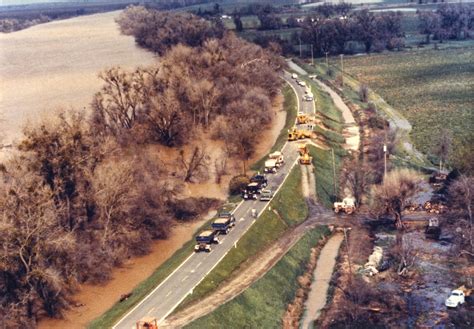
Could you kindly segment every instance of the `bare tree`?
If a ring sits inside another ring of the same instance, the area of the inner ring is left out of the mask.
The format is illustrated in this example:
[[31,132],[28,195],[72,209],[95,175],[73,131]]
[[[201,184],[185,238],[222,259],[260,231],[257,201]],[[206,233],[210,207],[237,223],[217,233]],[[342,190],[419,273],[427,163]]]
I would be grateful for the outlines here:
[[360,101],[365,102],[369,101],[368,100],[369,93],[369,89],[367,85],[365,84],[361,84],[359,88],[359,97]]
[[187,160],[183,149],[180,152],[179,160],[184,170],[184,182],[191,182],[193,178],[198,177],[207,173],[207,169],[209,160],[209,157],[206,151],[196,146],[188,159]]
[[355,157],[350,158],[345,158],[343,166],[343,170],[341,174],[341,186],[346,188],[350,191],[352,195],[356,200],[357,205],[361,205],[363,196],[368,192],[370,186],[373,181],[373,174],[372,170],[369,166],[365,164],[361,164],[361,160],[360,160]]
[[396,227],[401,231],[404,227],[402,220],[402,213],[408,201],[418,193],[421,191],[421,178],[415,171],[407,169],[397,169],[388,173],[381,185],[374,186],[372,193],[373,202],[372,207],[373,210],[378,213],[387,213],[395,217],[394,218]]
[[392,253],[394,257],[398,260],[399,264],[397,270],[397,274],[401,276],[407,276],[410,270],[415,264],[417,260],[418,256],[418,250],[414,247],[413,243],[407,236],[403,236],[400,244],[394,245],[392,249]]
[[444,166],[446,163],[449,157],[452,145],[452,135],[450,131],[446,129],[442,129],[437,143],[435,143],[434,153],[439,159],[439,170],[442,171]]
[[470,251],[464,251],[469,254],[474,257],[473,221],[473,216],[472,211],[474,207],[474,178],[462,175],[449,187],[449,195],[453,210],[458,211],[462,218],[468,219],[467,220],[468,238]]

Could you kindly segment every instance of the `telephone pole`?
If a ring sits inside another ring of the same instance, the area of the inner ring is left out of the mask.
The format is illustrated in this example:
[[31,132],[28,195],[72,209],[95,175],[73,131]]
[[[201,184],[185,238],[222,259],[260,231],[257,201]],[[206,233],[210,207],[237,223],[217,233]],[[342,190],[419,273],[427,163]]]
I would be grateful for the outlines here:
[[314,66],[314,62],[313,51],[313,45],[311,42],[311,62],[312,66]]
[[340,55],[341,61],[341,88],[345,87],[344,86],[344,71],[343,58],[343,54]]

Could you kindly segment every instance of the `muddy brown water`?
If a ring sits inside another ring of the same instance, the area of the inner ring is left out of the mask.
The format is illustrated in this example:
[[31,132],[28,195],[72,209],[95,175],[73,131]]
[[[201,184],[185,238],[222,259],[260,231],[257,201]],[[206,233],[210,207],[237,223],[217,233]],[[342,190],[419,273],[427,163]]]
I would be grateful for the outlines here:
[[133,37],[121,35],[114,19],[120,13],[116,11],[106,13],[79,17],[42,24],[17,32],[6,34],[0,33],[0,118],[1,116],[0,129],[5,145],[20,135],[22,126],[28,121],[36,121],[41,115],[49,114],[59,107],[82,109],[89,106],[93,95],[102,86],[97,74],[108,67],[119,66],[128,69],[151,64],[156,60],[153,54],[136,46]]
[[[21,135],[22,128],[29,122],[33,123],[42,117],[55,114],[59,108],[70,108],[87,110],[93,95],[102,85],[97,73],[107,68],[118,65],[127,70],[152,64],[156,59],[153,54],[136,46],[132,37],[121,35],[114,20],[120,12],[105,13],[52,22],[9,34],[0,34],[0,119],[0,144],[10,144]],[[202,219],[193,223],[174,227],[168,239],[153,243],[150,254],[129,260],[123,267],[112,270],[112,280],[103,285],[82,285],[74,298],[79,307],[73,307],[65,312],[64,319],[44,319],[40,321],[39,328],[84,328],[92,320],[111,307],[122,295],[131,291],[136,285],[147,277],[187,241],[191,238],[193,233],[204,223]],[[264,132],[251,163],[259,159],[270,150],[285,122],[286,112],[276,111],[274,123],[271,128]],[[216,197],[222,199],[226,197],[227,187],[225,183],[219,185],[206,182],[188,186],[188,195]],[[0,150],[0,158],[12,153],[10,149]],[[281,108],[282,98],[275,103],[275,108]]]

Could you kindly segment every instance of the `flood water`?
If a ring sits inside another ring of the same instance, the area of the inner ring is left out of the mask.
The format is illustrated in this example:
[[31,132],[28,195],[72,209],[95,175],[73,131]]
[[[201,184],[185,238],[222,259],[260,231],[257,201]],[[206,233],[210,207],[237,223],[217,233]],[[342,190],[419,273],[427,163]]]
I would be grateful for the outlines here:
[[0,33],[0,131],[4,144],[9,144],[20,135],[22,128],[27,121],[36,121],[41,116],[53,113],[57,109],[62,107],[80,109],[87,108],[94,94],[102,86],[97,74],[108,67],[119,65],[124,68],[132,69],[141,65],[148,65],[155,60],[153,54],[136,46],[133,37],[121,35],[114,19],[120,12],[112,12],[80,17],[38,25],[24,30],[8,34]]

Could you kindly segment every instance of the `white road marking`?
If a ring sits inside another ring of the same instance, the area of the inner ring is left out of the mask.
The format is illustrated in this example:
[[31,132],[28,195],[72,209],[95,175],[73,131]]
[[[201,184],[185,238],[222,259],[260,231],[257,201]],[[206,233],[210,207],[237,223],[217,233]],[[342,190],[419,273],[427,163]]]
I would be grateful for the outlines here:
[[173,291],[169,291],[166,295],[165,297],[168,297],[172,292]]
[[189,276],[188,275],[184,277],[181,281],[182,282],[184,282]]
[[196,265],[196,269],[203,263],[201,262]]
[[147,314],[149,315],[157,308],[155,307],[154,307],[150,309]]

